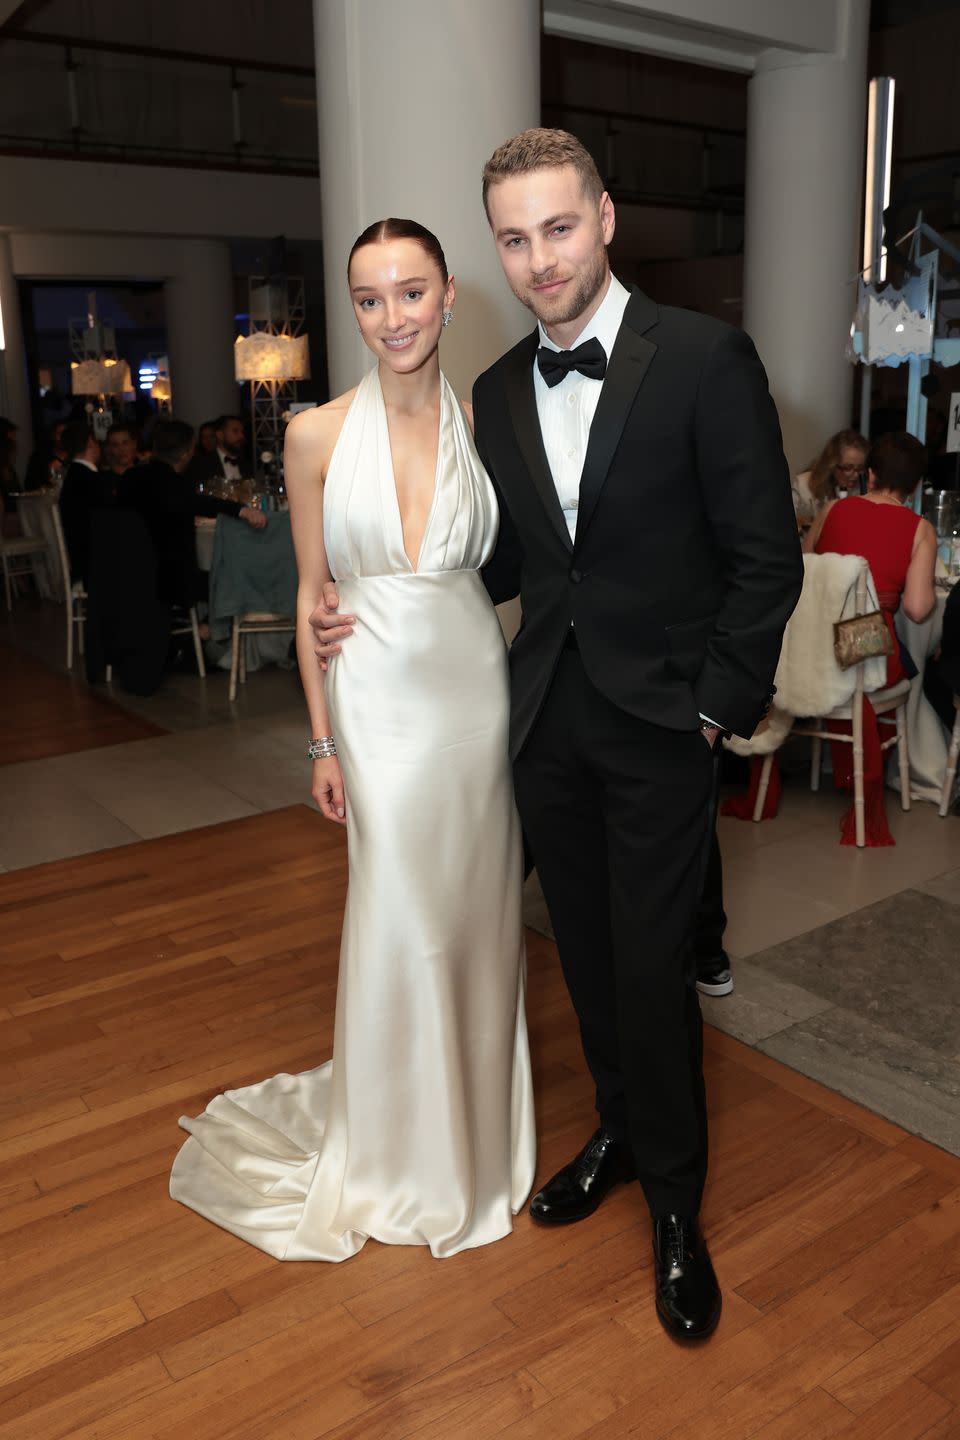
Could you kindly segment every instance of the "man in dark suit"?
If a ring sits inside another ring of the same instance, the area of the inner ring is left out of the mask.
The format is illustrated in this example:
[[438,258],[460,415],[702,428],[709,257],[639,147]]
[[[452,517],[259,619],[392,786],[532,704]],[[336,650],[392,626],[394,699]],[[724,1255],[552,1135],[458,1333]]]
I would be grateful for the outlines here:
[[757,352],[745,334],[704,316],[658,306],[638,290],[627,292],[608,271],[615,212],[588,152],[567,132],[534,129],[502,145],[484,171],[484,202],[503,268],[514,293],[538,317],[538,328],[479,378],[473,391],[477,446],[499,495],[501,526],[498,547],[484,578],[495,602],[520,594],[523,622],[511,649],[511,743],[518,805],[538,870],[596,1088],[600,1127],[582,1151],[534,1196],[530,1213],[545,1225],[582,1220],[620,1180],[639,1178],[653,1215],[658,1315],[676,1338],[703,1338],[720,1318],[720,1294],[698,1220],[708,1161],[700,1018],[691,945],[693,922],[709,854],[718,738],[725,731],[750,736],[769,702],[783,631],[801,590],[802,566],[778,421]]
[[66,467],[58,501],[69,560],[71,581],[87,584],[91,517],[94,512],[113,505],[115,493],[115,478],[111,472],[101,472],[98,467],[101,456],[101,443],[83,420],[66,425],[60,442],[69,461]]
[[144,517],[157,554],[159,596],[166,604],[189,607],[202,595],[202,583],[196,563],[195,517],[226,515],[242,519],[255,528],[264,528],[267,517],[259,510],[232,500],[197,495],[185,473],[194,451],[194,432],[190,425],[174,419],[158,420],[154,428],[151,461],[130,470],[118,483],[117,505],[138,510]]
[[[698,1220],[708,1158],[700,1017],[691,937],[713,834],[717,745],[724,731],[750,736],[769,702],[784,627],[800,593],[803,570],[777,416],[755,348],[744,333],[698,314],[663,307],[616,282],[607,262],[615,212],[588,151],[566,131],[534,129],[501,146],[484,170],[484,202],[506,278],[540,325],[477,380],[473,398],[477,448],[498,493],[499,544],[483,576],[495,603],[520,595],[523,622],[511,648],[511,748],[518,806],[549,909],[596,1091],[599,1127],[578,1155],[532,1198],[531,1214],[546,1225],[583,1220],[620,1181],[640,1180],[653,1218],[657,1314],[673,1337],[698,1340],[712,1333],[720,1316],[720,1292]],[[338,614],[332,585],[314,616],[320,656],[333,654],[352,628]]]
[[196,488],[210,488],[211,482],[239,480],[250,472],[244,458],[245,428],[242,417],[230,414],[223,414],[214,423],[216,444],[209,450],[197,449],[192,457],[186,472],[189,482]]
[[105,471],[110,473],[116,482],[136,465],[138,445],[136,431],[133,426],[121,422],[110,426],[105,439],[103,459]]

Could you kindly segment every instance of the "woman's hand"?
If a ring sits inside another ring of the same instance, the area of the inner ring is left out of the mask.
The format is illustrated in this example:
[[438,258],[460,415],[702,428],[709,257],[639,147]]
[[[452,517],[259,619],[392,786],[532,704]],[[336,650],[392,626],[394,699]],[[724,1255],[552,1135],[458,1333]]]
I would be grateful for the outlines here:
[[324,759],[318,759],[313,762],[312,795],[324,817],[337,824],[345,825],[345,797],[343,781],[339,763],[335,757]]

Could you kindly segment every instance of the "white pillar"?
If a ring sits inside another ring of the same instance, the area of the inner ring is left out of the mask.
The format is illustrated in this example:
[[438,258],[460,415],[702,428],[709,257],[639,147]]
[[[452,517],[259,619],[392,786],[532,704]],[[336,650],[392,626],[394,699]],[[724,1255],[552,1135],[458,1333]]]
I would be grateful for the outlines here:
[[533,326],[530,317],[509,291],[497,259],[481,202],[481,168],[494,149],[513,134],[540,123],[539,64],[540,5],[537,0],[381,0],[314,0],[328,354],[331,394],[339,394],[354,385],[373,361],[360,339],[347,291],[345,262],[354,239],[372,221],[391,216],[416,219],[437,234],[457,283],[456,319],[442,340],[441,365],[460,395],[468,398],[474,377]]
[[18,450],[16,464],[18,477],[22,483],[27,462],[33,449],[32,420],[18,290],[12,260],[10,241],[6,234],[0,234],[0,310],[2,314],[5,347],[0,353],[0,413],[18,426]]
[[166,320],[173,401],[172,414],[196,426],[222,413],[240,409],[240,395],[234,376],[233,344],[237,331],[234,319],[233,280],[229,249],[223,241],[191,240],[173,243],[171,273],[164,286]]
[[810,56],[778,51],[765,51],[749,84],[744,277],[744,328],[751,334],[766,367],[783,426],[786,453],[793,473],[803,469],[832,433],[850,424],[853,369],[843,355],[855,306],[861,230],[869,0],[838,0],[838,48],[834,54]]

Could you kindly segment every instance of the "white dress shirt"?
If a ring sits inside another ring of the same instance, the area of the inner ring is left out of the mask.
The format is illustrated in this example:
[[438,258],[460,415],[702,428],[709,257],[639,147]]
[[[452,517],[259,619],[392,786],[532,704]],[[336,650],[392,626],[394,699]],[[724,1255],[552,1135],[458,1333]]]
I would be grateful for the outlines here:
[[222,448],[218,446],[218,452],[222,467],[224,478],[228,480],[239,480],[242,478],[239,466],[235,459]]
[[97,466],[85,458],[80,456],[76,456],[71,463],[82,465],[95,474],[99,473]]
[[[537,409],[547,458],[572,542],[576,532],[580,482],[592,423],[603,383],[572,370],[554,387],[547,386],[534,359],[534,381]],[[631,293],[611,274],[606,292],[600,306],[569,347],[558,346],[540,325],[540,344],[551,349],[573,348],[593,338],[599,339],[609,361]]]

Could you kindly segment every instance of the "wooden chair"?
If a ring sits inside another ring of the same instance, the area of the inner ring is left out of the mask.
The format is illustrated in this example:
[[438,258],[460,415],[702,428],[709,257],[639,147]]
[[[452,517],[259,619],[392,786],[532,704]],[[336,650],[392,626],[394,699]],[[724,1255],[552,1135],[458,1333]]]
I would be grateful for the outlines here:
[[61,582],[53,520],[53,512],[56,507],[55,493],[50,489],[14,493],[20,525],[21,536],[45,542],[46,551],[42,556],[42,566],[34,571],[34,580],[40,595],[58,603],[62,600]]
[[954,695],[955,717],[947,759],[943,785],[938,813],[942,818],[947,815],[952,797],[960,753],[960,696]]
[[199,631],[199,622],[197,608],[194,604],[185,613],[185,618],[174,616],[174,623],[170,633],[175,636],[188,634],[192,635],[199,676],[206,679],[206,667],[202,641]]
[[275,633],[296,633],[296,620],[290,616],[268,612],[249,612],[242,615],[233,617],[231,639],[231,660],[229,698],[231,702],[236,700],[238,684],[246,684],[246,651],[245,640],[248,635]]
[[50,559],[50,547],[47,540],[40,534],[25,533],[17,537],[6,537],[0,534],[0,563],[2,567],[6,609],[11,613],[13,606],[13,592],[20,579],[30,576],[40,595],[36,569],[38,559],[45,563]]
[[52,515],[63,594],[65,599],[66,639],[66,665],[68,670],[72,669],[74,656],[74,631],[76,630],[76,651],[82,658],[84,654],[87,595],[81,580],[72,581],[69,560],[59,507],[56,503],[52,508]]
[[[819,790],[823,742],[827,740],[853,745],[854,810],[856,846],[865,847],[865,836],[863,724],[864,666],[862,662],[855,667],[855,690],[851,701],[805,724],[794,724],[789,736],[806,736],[813,739],[811,763],[811,791]],[[894,733],[880,743],[882,753],[897,744],[901,789],[901,807],[905,812],[910,810],[909,745],[906,707],[912,683],[905,679],[892,686],[871,692],[869,697],[879,725],[895,726]],[[764,757],[753,815],[754,822],[761,820],[773,759],[771,754]],[[863,560],[857,584],[855,614],[860,615],[867,612],[867,562]],[[848,735],[828,730],[831,721],[850,721],[852,733]]]

